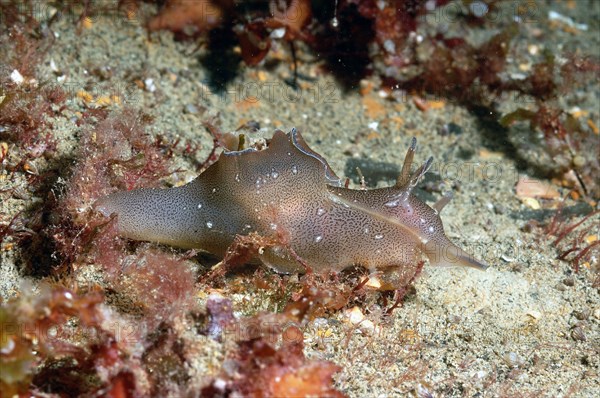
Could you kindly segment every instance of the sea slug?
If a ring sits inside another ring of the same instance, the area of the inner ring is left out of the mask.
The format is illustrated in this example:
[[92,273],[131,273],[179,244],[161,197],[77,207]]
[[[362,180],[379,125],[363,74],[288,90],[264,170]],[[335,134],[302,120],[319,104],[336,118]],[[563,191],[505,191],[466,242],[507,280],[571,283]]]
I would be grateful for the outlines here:
[[356,190],[345,188],[343,182],[332,170],[324,158],[309,148],[299,132],[294,128],[287,134],[277,129],[265,150],[250,148],[239,151],[224,151],[218,160],[187,185],[168,189],[143,189],[117,192],[102,198],[94,205],[105,217],[116,213],[119,233],[131,239],[158,242],[185,248],[196,248],[222,257],[237,235],[257,234],[266,237],[284,231],[285,241],[261,249],[258,256],[262,262],[282,273],[303,272],[301,259],[315,271],[338,271],[353,265],[361,265],[370,270],[413,267],[425,253],[431,265],[455,265],[486,269],[485,265],[449,241],[444,232],[439,213],[451,197],[445,196],[431,208],[411,192],[433,163],[431,157],[414,172],[410,171],[416,147],[416,138],[412,139],[401,171],[394,186],[384,188]]

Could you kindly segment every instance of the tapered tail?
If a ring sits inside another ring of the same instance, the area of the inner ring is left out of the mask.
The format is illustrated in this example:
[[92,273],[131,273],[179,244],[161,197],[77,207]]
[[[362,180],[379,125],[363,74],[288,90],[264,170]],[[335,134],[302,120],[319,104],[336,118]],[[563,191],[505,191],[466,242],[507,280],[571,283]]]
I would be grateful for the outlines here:
[[425,245],[425,253],[429,260],[431,265],[438,266],[457,266],[474,268],[483,271],[485,271],[489,266],[457,246],[445,238],[443,242],[430,242]]

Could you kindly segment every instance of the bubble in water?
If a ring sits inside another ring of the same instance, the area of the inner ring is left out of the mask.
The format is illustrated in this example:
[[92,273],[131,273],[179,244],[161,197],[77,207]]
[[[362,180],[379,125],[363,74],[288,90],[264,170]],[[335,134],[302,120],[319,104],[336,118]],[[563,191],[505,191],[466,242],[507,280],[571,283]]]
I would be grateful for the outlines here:
[[330,22],[332,27],[336,29],[339,25],[339,21],[337,17],[338,1],[339,0],[335,0],[334,9],[334,15]]

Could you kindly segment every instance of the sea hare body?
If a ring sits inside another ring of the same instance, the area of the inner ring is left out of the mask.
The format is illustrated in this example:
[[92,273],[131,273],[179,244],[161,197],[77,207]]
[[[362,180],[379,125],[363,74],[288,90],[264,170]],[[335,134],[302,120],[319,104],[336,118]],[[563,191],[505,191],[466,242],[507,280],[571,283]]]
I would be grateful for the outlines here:
[[299,257],[315,271],[340,270],[356,264],[372,269],[389,269],[414,268],[424,253],[432,265],[457,265],[485,269],[484,265],[450,242],[445,235],[439,213],[450,197],[445,197],[432,208],[412,194],[412,190],[431,165],[431,158],[412,174],[410,170],[417,140],[411,142],[401,173],[395,186],[378,189],[348,190],[321,156],[309,148],[294,128],[290,133],[275,132],[268,148],[261,151],[252,148],[241,151],[224,152],[214,164],[187,185],[169,189],[143,189],[115,193],[100,199],[94,207],[106,216],[116,213],[119,231],[122,235],[132,239],[158,242],[186,248],[198,248],[222,257],[237,235],[247,235],[254,232],[263,237],[276,236],[280,243],[260,249],[260,260],[280,272],[301,272],[305,268],[298,262]]

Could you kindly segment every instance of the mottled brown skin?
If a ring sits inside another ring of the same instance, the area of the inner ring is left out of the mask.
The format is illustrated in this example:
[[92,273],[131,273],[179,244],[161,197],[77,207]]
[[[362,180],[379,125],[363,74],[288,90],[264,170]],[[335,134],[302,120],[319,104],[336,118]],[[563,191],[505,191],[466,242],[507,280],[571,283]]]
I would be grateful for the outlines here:
[[438,213],[449,200],[446,196],[432,208],[412,194],[412,190],[431,165],[431,158],[411,175],[410,170],[417,140],[412,141],[401,173],[395,186],[368,190],[346,189],[324,159],[308,147],[298,132],[294,129],[288,134],[276,130],[267,149],[260,151],[252,149],[223,153],[218,160],[189,184],[171,189],[144,189],[115,193],[99,200],[95,206],[103,215],[117,214],[120,233],[130,239],[153,241],[186,248],[198,248],[222,257],[236,236],[255,232],[264,237],[276,236],[282,244],[261,249],[260,260],[280,272],[301,272],[305,269],[298,261],[296,255],[317,272],[341,270],[352,265],[361,265],[371,270],[414,267],[424,253],[433,265],[457,265],[485,269],[486,265],[474,259],[447,239]]

